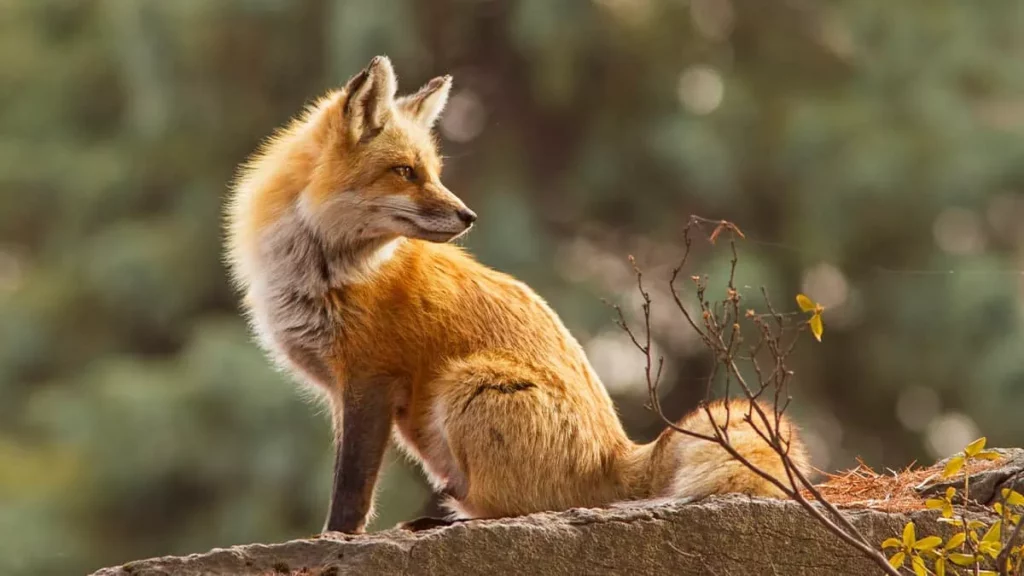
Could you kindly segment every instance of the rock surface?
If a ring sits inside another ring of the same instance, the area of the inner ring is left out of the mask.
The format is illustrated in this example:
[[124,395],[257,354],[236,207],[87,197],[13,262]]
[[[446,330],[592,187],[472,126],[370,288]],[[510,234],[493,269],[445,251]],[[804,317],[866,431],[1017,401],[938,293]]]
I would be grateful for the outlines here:
[[[847,574],[866,575],[882,573],[868,559],[830,533],[794,502],[755,499],[734,495],[689,504],[639,503],[606,509],[578,509],[511,519],[473,521],[415,533],[393,530],[371,534],[240,546],[183,557],[154,558],[100,570],[93,576],[244,575],[302,574],[310,576],[483,574],[575,575],[580,574],[775,575],[790,576]],[[910,517],[918,524],[918,534],[946,534],[935,512],[918,512],[908,515],[851,509],[849,518],[873,543],[898,534]],[[1024,480],[1024,450],[1014,449],[997,472],[991,470],[980,485],[1004,486]]]
[[[990,505],[999,499],[1002,489],[1009,488],[1019,491],[1024,491],[1024,449],[1018,448],[992,450],[1004,456],[995,467],[971,474],[970,483],[970,499],[981,504]],[[963,485],[962,479],[954,480],[946,480],[936,479],[918,488],[918,492],[924,497],[932,497],[943,494],[948,487],[954,487],[959,492]],[[936,467],[943,467],[948,459],[938,463]]]

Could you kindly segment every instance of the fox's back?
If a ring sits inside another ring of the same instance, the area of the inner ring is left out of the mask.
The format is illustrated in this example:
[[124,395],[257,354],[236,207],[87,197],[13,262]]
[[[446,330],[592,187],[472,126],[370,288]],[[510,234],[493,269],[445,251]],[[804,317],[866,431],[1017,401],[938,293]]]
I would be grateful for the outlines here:
[[455,246],[406,239],[372,281],[348,287],[338,295],[343,320],[339,338],[339,347],[345,364],[354,370],[393,371],[398,367],[413,376],[428,378],[448,361],[482,351],[513,357],[515,361],[546,376],[554,386],[571,379],[584,382],[586,387],[594,386],[606,397],[579,345],[548,305],[525,284],[481,264]]

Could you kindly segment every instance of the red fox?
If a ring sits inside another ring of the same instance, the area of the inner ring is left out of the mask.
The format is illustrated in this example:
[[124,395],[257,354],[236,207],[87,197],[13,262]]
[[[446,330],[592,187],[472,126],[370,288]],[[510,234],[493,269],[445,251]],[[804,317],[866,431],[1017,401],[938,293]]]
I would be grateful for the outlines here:
[[[361,533],[371,512],[376,478],[390,437],[420,463],[435,489],[446,495],[454,518],[492,518],[653,498],[695,498],[729,492],[780,497],[780,490],[742,465],[719,446],[667,430],[654,442],[639,446],[626,436],[611,400],[577,341],[543,300],[522,282],[483,266],[450,241],[464,234],[478,217],[440,181],[441,163],[432,129],[447,100],[452,82],[449,76],[434,78],[414,94],[396,97],[396,78],[389,59],[379,56],[340,89],[329,93],[262,146],[240,170],[228,209],[228,259],[254,329],[264,347],[281,365],[325,394],[333,413],[336,447],[334,483],[324,531]],[[728,423],[724,403],[711,407],[718,424],[728,427],[732,443],[743,456],[783,482],[786,476],[779,458],[743,418],[745,402],[732,408]],[[783,434],[792,436],[791,456],[802,471],[810,466],[790,421],[782,420]],[[706,414],[700,410],[685,418],[681,425],[705,433],[712,431]]]

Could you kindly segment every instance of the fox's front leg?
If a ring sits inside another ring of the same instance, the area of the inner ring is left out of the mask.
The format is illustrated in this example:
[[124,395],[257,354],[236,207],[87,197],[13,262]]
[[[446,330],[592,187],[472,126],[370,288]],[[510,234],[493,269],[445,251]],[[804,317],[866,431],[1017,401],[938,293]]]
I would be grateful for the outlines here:
[[337,429],[335,444],[336,452],[333,486],[328,515],[324,530],[351,533],[362,533],[371,507],[375,484],[392,427],[393,403],[391,387],[379,381],[364,380],[346,382],[342,393],[341,422]]

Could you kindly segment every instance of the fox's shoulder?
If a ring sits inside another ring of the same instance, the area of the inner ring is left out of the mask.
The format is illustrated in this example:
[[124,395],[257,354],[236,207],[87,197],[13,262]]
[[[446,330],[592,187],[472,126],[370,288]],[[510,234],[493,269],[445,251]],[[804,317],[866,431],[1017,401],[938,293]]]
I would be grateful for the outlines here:
[[473,254],[460,246],[446,243],[435,243],[414,239],[401,239],[394,251],[379,267],[377,276],[370,282],[350,287],[352,294],[359,293],[376,294],[393,291],[418,293],[429,298],[442,298],[446,295],[462,300],[489,293],[502,297],[514,296],[520,293],[532,293],[526,285],[506,273],[496,270],[478,261]]
[[477,261],[474,256],[461,246],[446,243],[442,244],[416,239],[402,239],[393,256],[381,270],[384,275],[409,281],[435,281],[447,278],[476,276],[494,273],[494,271]]

